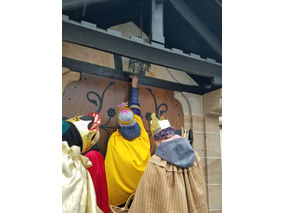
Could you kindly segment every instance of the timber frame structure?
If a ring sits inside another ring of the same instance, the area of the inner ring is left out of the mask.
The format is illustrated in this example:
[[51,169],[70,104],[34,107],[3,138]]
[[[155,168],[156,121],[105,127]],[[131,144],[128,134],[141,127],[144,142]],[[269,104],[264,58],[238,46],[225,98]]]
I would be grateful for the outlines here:
[[[123,0],[62,0],[63,11],[62,22],[62,40],[112,53],[116,56],[122,56],[173,69],[185,72],[193,79],[197,82],[198,86],[190,86],[177,83],[173,83],[144,76],[140,76],[142,84],[166,89],[175,88],[176,91],[183,91],[201,95],[211,91],[222,87],[222,66],[221,61],[222,55],[221,36],[220,32],[222,28],[220,21],[222,7],[218,4],[219,0],[210,1],[216,10],[212,10],[212,5],[205,7],[205,1],[194,2],[190,0]],[[122,80],[126,80],[127,74],[117,67],[113,71],[109,68],[83,62],[77,61],[73,59],[63,58],[62,65],[76,71]],[[126,22],[131,21],[139,25],[143,31],[149,36],[150,41],[146,41],[136,36],[124,37],[121,32],[109,28],[112,26]],[[144,14],[144,19],[142,20],[130,11],[138,8],[144,4],[144,10],[140,14]],[[113,16],[108,16],[108,21],[105,21],[97,10],[104,10]],[[207,8],[206,15],[202,14],[200,8]],[[215,23],[208,21],[210,16],[214,18]],[[212,23],[216,25],[217,30],[213,32]],[[177,32],[181,36],[180,40],[176,35]],[[116,11],[121,9],[120,13]]]

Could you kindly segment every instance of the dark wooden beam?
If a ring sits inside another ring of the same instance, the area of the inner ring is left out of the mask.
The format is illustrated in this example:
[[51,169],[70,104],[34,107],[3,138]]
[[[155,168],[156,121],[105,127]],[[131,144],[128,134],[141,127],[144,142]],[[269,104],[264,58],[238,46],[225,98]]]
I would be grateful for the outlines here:
[[193,54],[184,54],[181,50],[164,48],[163,46],[154,44],[154,42],[150,44],[140,38],[135,37],[127,38],[121,36],[121,33],[110,29],[104,30],[97,28],[96,25],[86,22],[77,22],[69,20],[68,16],[63,16],[62,29],[62,36],[63,40],[89,47],[98,49],[131,58],[133,58],[150,63],[187,72],[187,73],[201,76],[209,78],[213,78],[213,85],[221,86],[222,82],[222,65],[211,59],[204,59],[197,55]]
[[175,8],[186,21],[192,26],[215,51],[221,56],[222,56],[222,46],[220,41],[216,37],[203,23],[194,13],[183,0],[169,0]]
[[73,9],[77,7],[80,7],[86,5],[97,3],[102,3],[114,1],[120,1],[118,0],[62,0],[62,9],[64,10],[68,10]]
[[[123,71],[93,64],[65,57],[62,57],[62,66],[68,68],[73,71],[86,73],[98,76],[103,77],[119,80],[123,81],[130,82],[129,75],[134,74],[132,73]],[[158,79],[149,77],[139,74],[139,83],[142,85],[165,89],[173,91],[189,92],[190,93],[202,95],[216,89],[221,87],[206,88],[202,88],[197,86],[191,86],[172,82]]]

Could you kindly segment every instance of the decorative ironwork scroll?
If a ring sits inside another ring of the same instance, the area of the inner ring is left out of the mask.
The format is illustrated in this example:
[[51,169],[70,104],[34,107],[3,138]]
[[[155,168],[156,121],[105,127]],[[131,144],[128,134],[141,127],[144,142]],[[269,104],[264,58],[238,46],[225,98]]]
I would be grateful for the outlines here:
[[116,115],[115,109],[111,108],[109,108],[107,112],[107,113],[109,117],[107,122],[101,125],[100,124],[100,128],[106,131],[109,137],[111,135],[109,131],[108,132],[108,128],[114,129],[118,128],[116,127],[108,126],[108,125],[113,117]]
[[[94,95],[96,96],[94,97],[98,98],[99,104],[98,110],[95,112],[100,113],[101,111],[103,106],[103,102],[105,93],[111,86],[115,84],[115,82],[110,82],[109,84],[104,90],[101,97],[97,92],[93,91],[91,91],[87,93],[87,98],[89,101],[90,102],[96,106],[98,106],[98,104],[97,99],[92,98],[91,96]],[[111,108],[107,109],[108,119],[105,123],[100,125],[100,129],[104,130],[107,133],[108,137],[105,141],[106,146],[109,138],[111,134],[109,130],[107,129],[115,129],[118,127],[108,126],[108,125],[113,117],[116,115],[115,109]],[[96,143],[96,145],[92,148],[96,149],[98,148]]]
[[[159,106],[157,103],[156,97],[154,95],[151,89],[150,88],[146,88],[150,93],[152,96],[154,100],[155,108],[156,117],[159,119],[160,119],[160,116],[166,113],[168,109],[168,108],[167,104],[163,103],[162,102]],[[146,119],[148,121],[148,125],[150,129],[151,116],[151,113],[149,112],[148,111],[145,115]],[[189,140],[192,141],[193,139],[192,132],[190,128]],[[181,135],[182,135],[182,134],[181,130],[175,130],[175,133]],[[149,136],[152,134],[150,130],[145,130],[148,132]],[[163,107],[165,108],[161,110],[161,107]]]
[[[155,112],[158,119],[160,119],[160,116],[165,113],[167,112],[168,108],[168,106],[164,103],[163,103],[158,106],[157,105],[156,97],[154,95],[151,89],[150,88],[146,88],[150,93],[152,96],[154,100],[155,108]],[[163,105],[165,108],[164,110],[160,110],[160,109]],[[148,120],[147,117],[147,112],[146,115],[145,114],[147,120]],[[151,114],[150,117],[151,119]],[[149,118],[149,115],[148,116]]]
[[114,82],[110,82],[109,84],[104,90],[101,97],[100,95],[99,97],[98,93],[94,92],[96,91],[91,91],[87,93],[87,98],[90,102],[96,106],[98,106],[97,100],[96,99],[92,99],[91,96],[91,94],[93,94],[99,99],[99,103],[100,103],[98,110],[97,111],[99,114],[101,110],[103,105],[103,101],[106,90],[112,86],[112,85],[116,83]]
[[[155,108],[155,110],[156,116],[159,120],[161,115],[166,113],[168,109],[168,108],[167,104],[163,103],[161,103],[158,107],[156,97],[154,95],[151,89],[150,88],[146,88],[150,93],[152,96],[154,100]],[[149,112],[148,111],[145,115],[146,119],[148,121],[148,125],[150,129],[151,113]],[[166,109],[160,110],[160,109],[163,105],[165,108]],[[151,131],[149,130],[146,131],[148,132],[150,136],[151,135]]]

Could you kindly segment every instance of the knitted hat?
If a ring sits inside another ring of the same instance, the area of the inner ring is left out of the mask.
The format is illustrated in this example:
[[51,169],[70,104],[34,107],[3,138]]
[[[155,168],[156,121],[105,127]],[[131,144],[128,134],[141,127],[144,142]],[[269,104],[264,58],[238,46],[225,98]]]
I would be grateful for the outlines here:
[[128,104],[123,102],[117,107],[119,107],[118,114],[118,123],[120,127],[119,130],[120,134],[121,133],[125,139],[129,140],[133,140],[134,139],[140,135],[140,127],[134,118],[134,114],[132,110],[126,105]]
[[132,111],[127,105],[127,103],[122,102],[119,106],[118,104],[119,109],[118,110],[118,123],[120,127],[130,126],[134,126],[136,122],[135,118],[134,120],[134,115]]
[[85,152],[93,146],[96,142],[93,141],[94,138],[98,130],[101,123],[101,119],[98,113],[94,113],[92,112],[87,115],[83,115],[74,117],[67,120],[67,121],[70,125],[70,127],[63,136],[68,140],[70,140],[66,142],[74,142],[74,144],[79,144],[82,148],[81,152],[83,153]]

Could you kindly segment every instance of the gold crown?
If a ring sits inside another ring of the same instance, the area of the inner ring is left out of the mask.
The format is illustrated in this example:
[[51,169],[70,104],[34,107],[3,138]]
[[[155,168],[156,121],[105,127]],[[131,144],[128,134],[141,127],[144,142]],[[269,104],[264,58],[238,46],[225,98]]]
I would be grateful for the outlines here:
[[118,114],[119,114],[121,110],[126,109],[131,111],[131,110],[128,106],[128,102],[122,102],[122,103],[118,105]]
[[160,132],[160,131],[165,129],[171,126],[169,122],[163,114],[160,118],[160,120],[157,118],[155,113],[152,113],[151,115],[151,119],[150,126],[152,134],[155,135]]
[[93,141],[93,139],[97,132],[100,124],[101,124],[101,119],[98,113],[89,113],[88,115],[93,117],[94,119],[89,129],[88,126],[90,124],[91,120],[81,120],[80,117],[81,119],[84,115],[77,116],[66,120],[74,124],[79,133],[82,140],[82,153],[86,152],[89,149],[94,145],[95,145],[96,142]]

